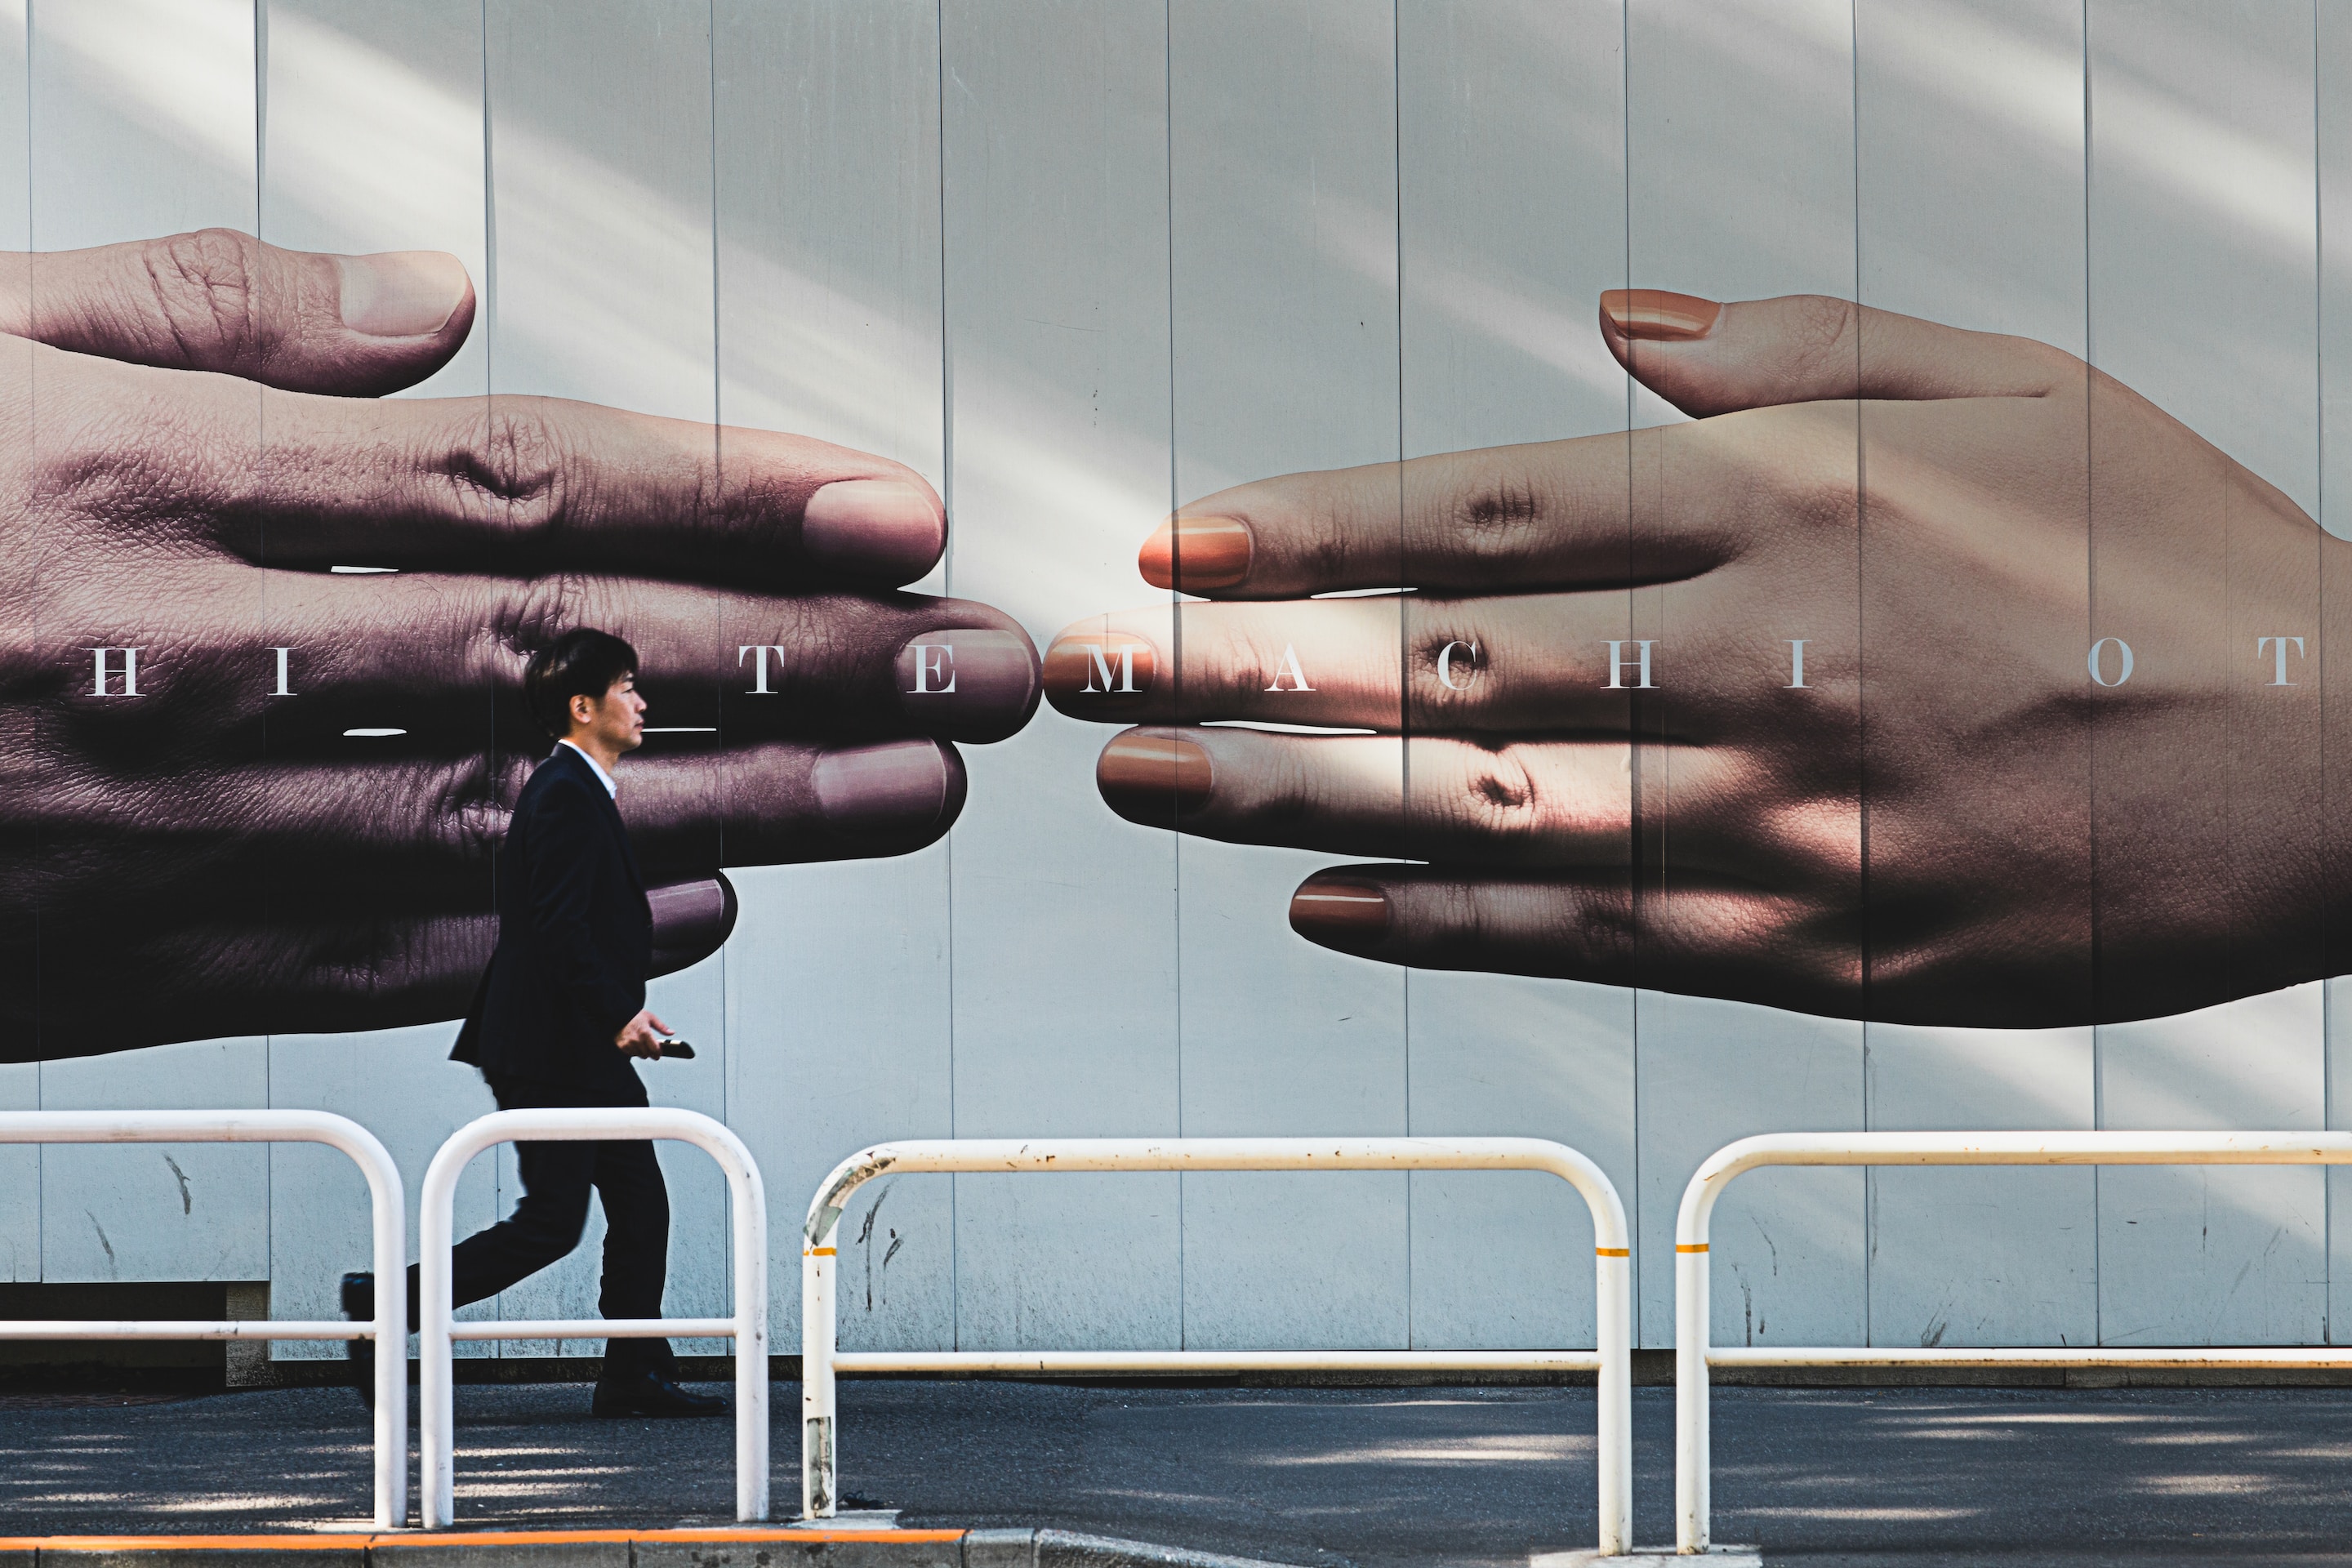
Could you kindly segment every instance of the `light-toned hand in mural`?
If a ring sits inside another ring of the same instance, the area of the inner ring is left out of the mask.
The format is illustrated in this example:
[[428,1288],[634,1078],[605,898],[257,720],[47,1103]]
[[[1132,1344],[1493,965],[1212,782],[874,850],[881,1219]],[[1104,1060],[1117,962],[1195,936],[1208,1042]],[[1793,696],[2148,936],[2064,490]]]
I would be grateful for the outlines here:
[[[2033,1026],[2164,1015],[2339,971],[2345,939],[2326,940],[2327,893],[2348,885],[2322,811],[2323,679],[2323,581],[2347,551],[2278,490],[2126,387],[2053,347],[1804,297],[1729,303],[1643,289],[1604,296],[1601,331],[1635,380],[1696,419],[1590,437],[1268,479],[1194,501],[1142,547],[1143,575],[1193,595],[1167,648],[1168,609],[1094,617],[1064,630],[1046,653],[1047,694],[1067,714],[1132,724],[1099,759],[1102,795],[1129,819],[1217,838],[1423,863],[1335,867],[1297,889],[1290,921],[1308,940],[1384,963],[1574,977],[1893,1021]],[[1244,727],[1268,722],[1360,731],[1300,734]]]
[[1035,650],[1013,619],[983,605],[893,592],[929,571],[945,543],[944,510],[922,477],[891,461],[800,437],[687,423],[539,397],[377,400],[446,363],[472,327],[476,299],[461,265],[436,252],[341,258],[281,251],[224,230],[100,249],[0,258],[0,487],[6,498],[5,687],[0,687],[0,1002],[11,1024],[0,1057],[28,1060],[226,1034],[383,1026],[459,1016],[491,945],[489,857],[517,789],[546,747],[519,699],[527,652],[565,626],[593,623],[637,646],[654,743],[625,770],[621,804],[646,864],[664,973],[715,952],[733,917],[720,867],[899,854],[936,840],[961,808],[965,775],[952,742],[999,740],[1025,723],[1039,693]]

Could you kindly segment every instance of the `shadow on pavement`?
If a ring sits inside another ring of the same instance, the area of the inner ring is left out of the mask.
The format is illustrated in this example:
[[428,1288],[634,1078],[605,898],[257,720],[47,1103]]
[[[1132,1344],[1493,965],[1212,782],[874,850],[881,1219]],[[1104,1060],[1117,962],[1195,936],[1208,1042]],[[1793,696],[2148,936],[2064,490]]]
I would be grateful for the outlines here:
[[[847,1382],[842,1386],[841,1473],[850,1505],[899,1508],[908,1525],[1047,1526],[1305,1564],[1526,1564],[1529,1552],[1590,1545],[1593,1525],[1591,1391],[1545,1388],[1287,1389],[1077,1387],[999,1383]],[[1732,1388],[1716,1394],[1717,1538],[1763,1543],[1768,1563],[2038,1565],[2211,1562],[2343,1563],[2352,1533],[2352,1390],[1806,1390]],[[0,1401],[0,1533],[29,1534],[299,1529],[362,1519],[368,1493],[365,1416],[350,1391],[303,1388],[124,1405],[119,1395]],[[467,1524],[721,1524],[732,1516],[732,1423],[591,1420],[585,1384],[461,1386],[458,1507]],[[1647,1544],[1670,1538],[1671,1390],[1635,1391],[1638,1537]],[[773,1389],[774,1492],[780,1516],[797,1503],[796,1386]]]

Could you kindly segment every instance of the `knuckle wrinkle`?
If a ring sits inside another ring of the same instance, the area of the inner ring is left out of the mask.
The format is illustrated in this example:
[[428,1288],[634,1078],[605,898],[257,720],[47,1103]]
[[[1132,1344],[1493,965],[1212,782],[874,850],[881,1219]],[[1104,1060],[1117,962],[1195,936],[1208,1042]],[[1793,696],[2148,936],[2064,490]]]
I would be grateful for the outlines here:
[[247,237],[226,228],[211,228],[170,237],[149,243],[142,253],[150,303],[157,321],[170,336],[181,363],[189,365],[250,364],[257,358],[262,338],[253,241]]

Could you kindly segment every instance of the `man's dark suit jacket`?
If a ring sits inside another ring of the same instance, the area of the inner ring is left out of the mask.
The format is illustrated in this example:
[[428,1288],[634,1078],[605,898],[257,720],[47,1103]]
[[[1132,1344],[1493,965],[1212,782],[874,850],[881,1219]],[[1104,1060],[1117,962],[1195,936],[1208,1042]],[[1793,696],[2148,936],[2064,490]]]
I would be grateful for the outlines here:
[[652,920],[646,894],[619,811],[588,761],[570,745],[559,745],[525,783],[495,863],[495,902],[500,923],[497,946],[453,1052],[453,1059],[476,1065],[491,1076],[578,1089],[603,1100],[617,1092],[626,1103],[645,1103],[631,1060],[614,1045],[618,1030],[643,1008],[652,960]]

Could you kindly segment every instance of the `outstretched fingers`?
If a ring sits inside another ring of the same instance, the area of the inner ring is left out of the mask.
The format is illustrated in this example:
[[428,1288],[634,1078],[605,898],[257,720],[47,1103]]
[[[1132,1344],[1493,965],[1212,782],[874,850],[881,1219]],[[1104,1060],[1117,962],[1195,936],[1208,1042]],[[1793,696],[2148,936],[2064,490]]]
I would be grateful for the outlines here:
[[1406,462],[1290,475],[1244,485],[1190,503],[1146,541],[1139,554],[1139,571],[1152,584],[1222,599],[1268,599],[1397,586],[1476,591],[1510,587],[1612,585],[1693,576],[1722,560],[1727,537],[1710,516],[1678,519],[1674,529],[1634,531],[1630,521],[1626,443],[1622,434],[1436,455]]
[[1421,968],[1478,970],[1571,979],[1624,987],[1647,986],[1851,1017],[1862,1005],[1859,946],[1835,915],[1800,897],[1731,884],[1633,892],[1630,877],[1621,874],[1467,877],[1444,867],[1367,865],[1333,868],[1308,878],[1293,894],[1289,919],[1296,932],[1320,945],[1376,961]]
[[1130,821],[1234,842],[1268,844],[1328,852],[1528,865],[1603,865],[1626,862],[1632,817],[1631,747],[1623,743],[1483,745],[1452,739],[1298,735],[1236,728],[1136,729],[1113,739],[1098,756],[1096,780],[1107,805]]
[[622,571],[708,583],[905,584],[928,573],[945,546],[945,510],[928,481],[904,465],[809,437],[663,418],[556,398],[404,400],[362,405],[308,399],[273,409],[260,479],[247,504],[272,521],[265,538],[272,563],[366,563],[463,572]]

